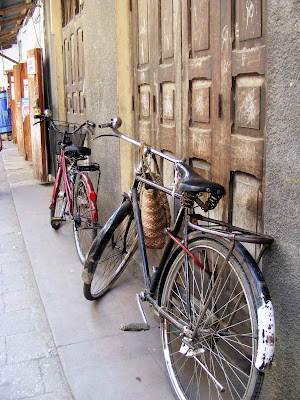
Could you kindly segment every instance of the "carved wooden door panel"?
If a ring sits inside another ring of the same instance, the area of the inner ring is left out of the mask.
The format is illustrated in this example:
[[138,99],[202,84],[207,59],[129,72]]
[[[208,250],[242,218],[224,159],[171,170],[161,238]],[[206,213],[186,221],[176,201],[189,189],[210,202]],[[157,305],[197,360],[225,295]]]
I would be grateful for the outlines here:
[[135,124],[137,137],[140,141],[154,146],[156,142],[156,135],[154,130],[156,105],[153,101],[154,97],[153,88],[154,81],[153,76],[154,68],[152,51],[157,52],[157,42],[154,35],[151,35],[151,25],[153,20],[152,5],[152,0],[137,0],[132,3],[133,9],[133,19],[135,22],[133,25],[133,30],[134,46],[133,50],[134,54],[134,84],[133,107],[135,111]]
[[160,0],[134,0],[132,4],[134,56],[134,72],[133,76],[135,120],[138,139],[171,153],[178,157],[186,157],[189,163],[203,175],[224,185],[228,194],[216,211],[211,215],[256,230],[261,230],[262,216],[264,165],[264,150],[266,93],[265,78],[266,53],[265,32],[265,0]]
[[181,28],[177,26],[181,19],[179,1],[165,0],[158,1],[154,0],[134,0],[132,4],[133,20],[133,34],[134,72],[133,76],[134,84],[134,96],[135,124],[137,137],[140,141],[169,152],[175,154],[179,151],[181,140],[178,130],[181,125],[180,120],[181,116],[180,87],[181,83],[178,79],[181,69],[181,43]]
[[[226,134],[222,129],[221,91],[220,60],[221,53],[220,42],[220,0],[184,0],[182,4],[182,94],[183,123],[182,130],[185,146],[185,155],[191,165],[204,177],[221,183],[228,189],[229,185],[228,175],[224,170],[224,164],[229,164],[228,149]],[[222,210],[227,208],[223,199],[218,209],[218,215],[213,216],[224,218]],[[231,91],[230,86],[226,89]]]
[[227,23],[231,20],[232,24],[231,29],[232,43],[227,41],[224,45],[231,60],[231,69],[226,72],[226,79],[232,83],[233,101],[231,139],[231,171],[232,209],[231,220],[235,223],[246,226],[250,229],[259,231],[263,229],[262,223],[263,211],[265,156],[264,156],[266,128],[265,114],[266,106],[266,64],[267,60],[266,39],[266,0],[240,0],[235,2],[234,15],[232,17],[229,5],[225,4],[222,14],[223,18],[221,23],[222,31],[226,30]]
[[84,93],[84,71],[83,48],[83,34],[81,14],[77,14],[62,30],[63,34],[63,46],[64,68],[65,92],[65,101],[67,117],[67,122],[82,123],[86,118],[86,107]]
[[178,156],[182,154],[182,138],[180,132],[182,123],[181,122],[181,37],[181,8],[180,1],[162,0],[159,2],[153,1],[153,13],[154,17],[153,24],[153,31],[157,40],[157,52],[153,52],[155,72],[154,77],[154,100],[156,115],[155,125],[154,127],[157,134],[157,146],[161,150]]

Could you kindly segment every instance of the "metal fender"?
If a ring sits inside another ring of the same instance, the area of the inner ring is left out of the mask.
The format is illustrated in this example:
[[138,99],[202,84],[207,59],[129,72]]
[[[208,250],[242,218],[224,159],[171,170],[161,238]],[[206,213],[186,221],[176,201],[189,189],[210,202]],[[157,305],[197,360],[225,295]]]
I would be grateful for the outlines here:
[[102,228],[93,242],[87,254],[83,272],[82,273],[82,278],[85,284],[90,284],[93,278],[94,273],[97,266],[97,261],[99,257],[99,252],[100,254],[107,243],[107,234],[109,230],[115,229],[113,224],[116,217],[118,215],[126,216],[132,208],[131,202],[125,201],[117,209]]
[[[90,208],[91,210],[91,215],[92,221],[96,223],[98,222],[97,203],[97,199],[94,200],[89,197]],[[81,173],[81,176],[85,183],[89,193],[95,193],[94,190],[94,188],[90,178],[86,173]]]
[[271,301],[267,301],[267,302],[260,306],[257,311],[258,325],[258,343],[257,354],[255,362],[255,367],[259,370],[263,369],[267,365],[271,363],[273,358],[275,347],[275,322],[273,306]]

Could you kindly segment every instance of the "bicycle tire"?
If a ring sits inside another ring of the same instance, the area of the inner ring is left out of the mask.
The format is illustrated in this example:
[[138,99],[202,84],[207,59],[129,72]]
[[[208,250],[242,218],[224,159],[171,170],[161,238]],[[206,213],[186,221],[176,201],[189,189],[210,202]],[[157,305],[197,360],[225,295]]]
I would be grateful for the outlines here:
[[84,272],[86,271],[90,277],[89,282],[84,282],[84,287],[83,289],[85,298],[89,300],[94,300],[102,296],[116,281],[124,270],[135,251],[137,247],[137,238],[135,222],[133,216],[131,202],[125,201],[115,212],[102,229],[93,243],[86,258],[85,268]]
[[[189,342],[190,346],[185,346],[177,329],[164,319],[161,325],[163,347],[165,360],[172,385],[177,397],[182,400],[193,399],[255,399],[259,396],[264,374],[254,366],[258,343],[257,308],[254,293],[256,283],[251,281],[244,264],[246,261],[240,255],[238,251],[234,249],[225,268],[224,273],[211,300],[198,329],[196,338]],[[199,234],[189,242],[189,250],[200,261],[201,267],[194,261],[192,257],[188,256],[189,278],[185,280],[185,252],[181,250],[172,262],[162,289],[161,305],[169,311],[174,318],[189,325],[189,329],[195,331],[197,318],[203,310],[204,304],[210,293],[221,266],[229,251],[229,243],[225,240]],[[205,370],[205,367],[226,390],[222,393],[217,385]],[[189,315],[187,301],[189,292],[191,311]]]
[[64,183],[62,175],[61,175],[58,189],[54,200],[55,204],[54,208],[50,210],[50,219],[51,227],[56,230],[59,229],[59,228],[64,220],[65,216],[65,210],[67,205],[67,201],[65,191]]
[[73,209],[73,215],[74,219],[73,224],[73,230],[75,242],[76,249],[80,260],[82,264],[84,264],[86,255],[93,241],[97,235],[97,207],[94,211],[91,206],[90,191],[85,180],[79,172],[76,177],[75,182],[73,194],[74,194]]

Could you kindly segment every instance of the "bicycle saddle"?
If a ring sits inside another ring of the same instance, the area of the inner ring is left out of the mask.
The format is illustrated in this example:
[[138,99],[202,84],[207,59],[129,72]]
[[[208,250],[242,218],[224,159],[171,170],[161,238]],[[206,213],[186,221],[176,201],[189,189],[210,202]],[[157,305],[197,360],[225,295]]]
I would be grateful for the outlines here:
[[73,145],[71,145],[66,147],[65,148],[65,155],[69,155],[74,154],[76,157],[76,155],[80,155],[89,156],[91,153],[91,149],[86,147]]
[[197,193],[203,192],[215,194],[219,196],[224,196],[226,192],[225,188],[221,185],[214,182],[208,180],[202,177],[196,172],[191,167],[184,163],[178,163],[177,168],[181,176],[179,185],[178,187],[180,191],[199,192]]

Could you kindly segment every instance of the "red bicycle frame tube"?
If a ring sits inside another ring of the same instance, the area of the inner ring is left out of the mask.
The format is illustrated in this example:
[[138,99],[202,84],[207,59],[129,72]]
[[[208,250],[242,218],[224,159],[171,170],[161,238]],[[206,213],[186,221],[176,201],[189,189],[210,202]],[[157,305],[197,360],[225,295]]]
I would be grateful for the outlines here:
[[50,206],[49,207],[51,211],[55,208],[55,204],[58,193],[61,178],[63,178],[64,182],[66,198],[67,198],[67,202],[69,210],[72,210],[71,186],[70,182],[68,178],[66,161],[65,158],[64,154],[64,150],[62,148],[61,153],[61,158],[59,162],[58,160],[58,167],[52,195]]
[[210,271],[203,265],[201,263],[184,245],[181,241],[174,236],[168,231],[167,230],[167,235],[181,247],[196,263],[196,264],[208,274],[210,275],[213,273]]

